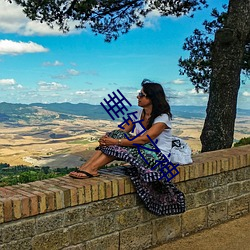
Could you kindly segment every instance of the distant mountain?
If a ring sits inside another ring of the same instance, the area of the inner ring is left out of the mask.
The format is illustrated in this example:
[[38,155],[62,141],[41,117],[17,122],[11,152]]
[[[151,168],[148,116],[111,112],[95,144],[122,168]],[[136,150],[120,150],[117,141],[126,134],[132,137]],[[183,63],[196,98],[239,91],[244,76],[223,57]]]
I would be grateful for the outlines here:
[[248,109],[237,109],[237,114],[243,116],[250,116],[250,110]]
[[8,116],[4,114],[1,114],[0,112],[0,122],[8,121],[9,120],[9,116]]
[[40,107],[47,110],[52,111],[63,114],[68,114],[80,116],[86,116],[90,119],[96,120],[101,119],[111,119],[110,117],[105,111],[101,105],[93,105],[85,103],[74,104],[66,102],[64,103],[53,103],[47,104],[35,103],[29,104],[29,106],[33,106]]
[[[198,118],[205,119],[206,113],[206,106],[172,106],[171,109],[171,111],[174,117],[189,118]],[[238,108],[237,111],[237,116],[250,116],[250,110],[248,109],[242,109]]]
[[200,119],[205,118],[206,107],[204,106],[172,106],[171,108],[171,112],[173,116],[174,117],[187,118],[191,119],[191,118],[195,119],[196,118]]
[[[23,120],[27,122],[42,121],[46,122],[51,121],[55,119],[74,119],[74,116],[83,116],[89,119],[96,120],[111,120],[111,118],[103,108],[101,105],[93,105],[85,103],[74,104],[70,103],[49,103],[51,104],[33,103],[28,105],[26,104],[15,104],[3,102],[0,105],[0,122],[16,122],[20,120]],[[188,118],[198,119],[196,118],[204,119],[206,112],[206,106],[172,106],[171,110],[173,117]],[[237,109],[237,115],[246,116],[250,116],[250,110],[242,109]],[[129,112],[139,109],[137,106],[128,107]]]

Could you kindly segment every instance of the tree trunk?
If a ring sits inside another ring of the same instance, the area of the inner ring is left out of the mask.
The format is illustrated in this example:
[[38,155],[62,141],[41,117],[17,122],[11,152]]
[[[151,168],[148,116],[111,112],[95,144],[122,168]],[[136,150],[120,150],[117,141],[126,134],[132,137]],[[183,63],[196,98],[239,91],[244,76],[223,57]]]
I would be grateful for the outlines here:
[[245,47],[250,30],[250,0],[230,0],[226,24],[223,29],[217,31],[212,51],[212,74],[210,86],[210,91],[207,109],[207,114],[201,136],[202,152],[211,151],[231,147],[233,143],[238,91],[240,86],[240,77],[241,69]]

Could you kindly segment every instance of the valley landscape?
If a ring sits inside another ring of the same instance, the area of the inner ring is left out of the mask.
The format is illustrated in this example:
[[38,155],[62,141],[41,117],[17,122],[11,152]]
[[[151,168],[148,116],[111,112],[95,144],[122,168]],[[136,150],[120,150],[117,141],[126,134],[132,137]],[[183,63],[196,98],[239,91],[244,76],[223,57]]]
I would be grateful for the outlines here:
[[[115,129],[122,122],[112,120],[100,105],[78,104],[71,104],[67,103],[57,104],[32,104],[28,105],[20,104],[16,104],[0,103],[0,163],[7,163],[13,166],[19,165],[34,166],[49,166],[53,168],[64,167],[75,167],[81,165],[85,160],[89,158],[96,146],[98,146],[98,139],[108,131]],[[199,137],[203,126],[205,111],[205,107],[192,107],[178,106],[173,108],[174,118],[172,122],[173,126],[173,135],[180,137],[188,142],[194,153],[198,153],[201,148]],[[237,141],[244,137],[250,137],[250,111],[246,110],[238,110],[234,139]],[[131,107],[130,111],[137,107]]]

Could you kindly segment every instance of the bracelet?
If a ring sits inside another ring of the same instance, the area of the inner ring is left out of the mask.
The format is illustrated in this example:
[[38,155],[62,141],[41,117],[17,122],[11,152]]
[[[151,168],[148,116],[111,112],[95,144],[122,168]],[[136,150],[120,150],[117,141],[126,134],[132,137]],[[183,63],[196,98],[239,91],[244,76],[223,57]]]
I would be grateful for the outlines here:
[[118,139],[118,145],[121,145],[121,141],[122,143],[121,139]]

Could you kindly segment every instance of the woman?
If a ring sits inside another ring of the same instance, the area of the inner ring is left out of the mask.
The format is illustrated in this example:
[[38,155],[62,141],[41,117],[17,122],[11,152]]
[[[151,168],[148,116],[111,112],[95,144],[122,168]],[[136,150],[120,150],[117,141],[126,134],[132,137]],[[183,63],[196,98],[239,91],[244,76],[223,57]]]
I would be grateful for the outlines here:
[[[74,178],[78,178],[82,179],[99,176],[98,171],[99,168],[116,159],[126,161],[132,166],[128,167],[127,171],[136,189],[138,194],[144,202],[146,207],[152,212],[159,215],[173,214],[180,213],[185,211],[185,202],[183,193],[178,190],[172,183],[167,181],[162,170],[160,171],[162,166],[157,164],[157,160],[163,160],[170,152],[172,144],[171,125],[171,121],[172,115],[170,111],[170,107],[166,99],[164,91],[160,84],[151,82],[145,79],[142,83],[142,87],[141,91],[138,95],[138,106],[143,108],[137,113],[137,117],[123,125],[123,129],[113,131],[108,133],[99,140],[100,145],[95,153],[84,165],[80,167],[78,171],[71,172],[69,175]],[[137,135],[140,134],[140,136],[134,136],[128,133],[132,131],[135,125]],[[133,144],[141,145],[152,150],[140,149],[139,155],[139,148]],[[156,143],[161,152],[157,152],[156,148],[150,140],[151,138]]]

